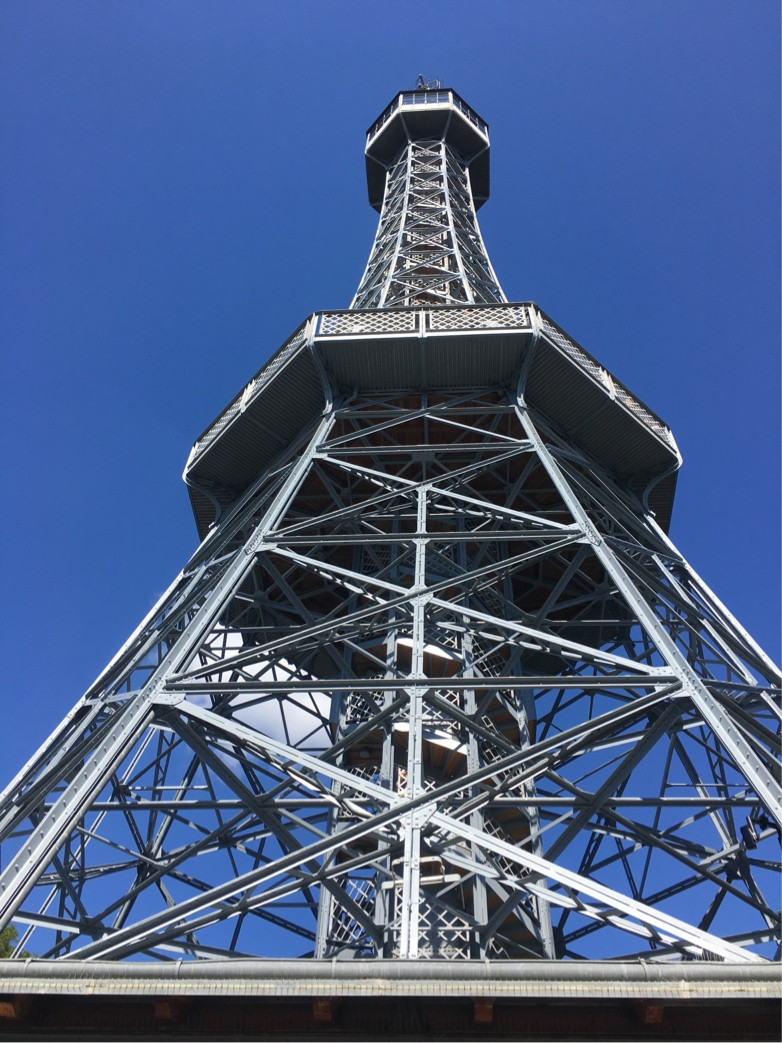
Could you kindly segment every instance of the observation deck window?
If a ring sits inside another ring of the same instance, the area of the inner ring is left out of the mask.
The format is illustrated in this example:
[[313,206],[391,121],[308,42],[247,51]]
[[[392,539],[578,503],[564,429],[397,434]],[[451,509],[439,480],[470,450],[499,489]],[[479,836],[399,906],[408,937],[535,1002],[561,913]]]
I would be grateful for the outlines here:
[[402,95],[402,104],[406,106],[409,105],[434,104],[446,104],[453,103],[453,93],[449,91],[429,90],[407,93]]
[[483,134],[488,137],[488,126],[460,97],[450,90],[415,90],[398,95],[376,121],[367,133],[367,141],[371,140],[381,129],[389,119],[401,106],[405,107],[427,105],[452,105],[456,108]]

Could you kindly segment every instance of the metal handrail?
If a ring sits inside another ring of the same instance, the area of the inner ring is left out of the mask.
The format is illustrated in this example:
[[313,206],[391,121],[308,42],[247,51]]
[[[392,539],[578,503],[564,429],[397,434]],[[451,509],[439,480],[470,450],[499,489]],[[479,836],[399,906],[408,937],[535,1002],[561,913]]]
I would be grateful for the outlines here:
[[[308,336],[308,322],[313,321],[312,335],[325,338],[368,335],[428,332],[471,332],[477,329],[530,329],[530,312],[534,310],[543,334],[550,343],[561,351],[586,374],[602,386],[605,392],[627,410],[676,452],[676,442],[669,427],[587,352],[533,304],[510,304],[504,305],[486,305],[448,306],[430,309],[377,309],[319,312],[306,320],[244,387],[196,441],[188,459],[186,471],[220,435],[236,416],[245,410],[281,367],[304,346]],[[447,322],[438,322],[440,313],[447,313]]]

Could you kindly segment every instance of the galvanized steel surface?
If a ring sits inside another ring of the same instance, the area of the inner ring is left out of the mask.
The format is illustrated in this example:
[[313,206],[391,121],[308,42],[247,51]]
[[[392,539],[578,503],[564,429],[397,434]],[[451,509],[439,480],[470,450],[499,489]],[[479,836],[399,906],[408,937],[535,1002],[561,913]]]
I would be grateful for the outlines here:
[[[390,171],[377,240],[353,310],[312,314],[196,442],[185,471],[204,542],[99,678],[3,793],[0,803],[0,924],[19,924],[18,956],[28,948],[69,968],[51,973],[32,962],[16,972],[21,981],[87,981],[84,960],[109,962],[93,979],[115,985],[207,981],[206,988],[314,990],[325,980],[353,995],[383,988],[420,995],[540,990],[539,995],[678,995],[689,987],[704,997],[765,990],[780,940],[778,838],[782,833],[780,673],[677,551],[666,535],[679,454],[668,427],[534,305],[506,303],[485,255],[470,193],[473,172],[489,193],[486,125],[452,91],[400,95],[369,133],[367,160]],[[116,960],[196,960],[196,967],[117,969]],[[309,957],[300,964],[243,961],[283,953]]]

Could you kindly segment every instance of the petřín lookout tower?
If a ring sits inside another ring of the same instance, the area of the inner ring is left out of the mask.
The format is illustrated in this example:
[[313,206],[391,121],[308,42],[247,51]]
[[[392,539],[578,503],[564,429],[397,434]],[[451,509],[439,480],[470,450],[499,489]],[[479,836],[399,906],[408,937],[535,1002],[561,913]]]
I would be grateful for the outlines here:
[[489,262],[475,214],[489,196],[488,126],[454,91],[437,86],[400,92],[367,133],[366,157],[370,204],[381,213],[376,240],[351,308],[308,317],[196,442],[184,471],[202,545],[91,688],[2,794],[0,924],[16,924],[20,947],[50,959],[183,961],[241,957],[428,961],[614,959],[676,962],[762,963],[774,959],[779,938],[779,672],[670,543],[667,534],[680,455],[668,426],[533,303],[508,303]]

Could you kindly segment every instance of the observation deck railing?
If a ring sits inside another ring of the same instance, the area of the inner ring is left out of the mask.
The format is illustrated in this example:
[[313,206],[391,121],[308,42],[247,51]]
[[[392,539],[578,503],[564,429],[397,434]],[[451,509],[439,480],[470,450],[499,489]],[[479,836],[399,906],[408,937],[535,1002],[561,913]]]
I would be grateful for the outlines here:
[[480,130],[482,134],[488,137],[488,126],[455,91],[448,89],[436,89],[434,90],[414,90],[400,93],[388,106],[367,132],[367,143],[369,143],[382,128],[391,116],[401,107],[410,107],[430,105],[452,105],[456,108],[475,126]]
[[438,309],[403,309],[351,310],[315,313],[301,325],[198,438],[191,451],[187,467],[191,467],[214,442],[235,417],[245,409],[293,356],[317,339],[344,338],[379,335],[397,336],[401,335],[420,336],[488,330],[531,330],[535,328],[603,389],[610,398],[618,402],[674,452],[678,452],[671,429],[594,358],[532,303],[485,306],[445,307]]

